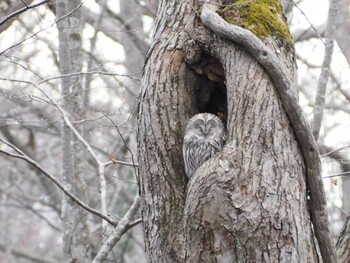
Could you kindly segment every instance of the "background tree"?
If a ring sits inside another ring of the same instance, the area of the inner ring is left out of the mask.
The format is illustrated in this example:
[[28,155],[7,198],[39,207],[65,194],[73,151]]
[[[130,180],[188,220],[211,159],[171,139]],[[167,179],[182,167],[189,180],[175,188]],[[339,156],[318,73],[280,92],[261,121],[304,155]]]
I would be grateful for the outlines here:
[[[3,65],[11,65],[1,73],[9,78],[2,78],[2,104],[3,110],[1,131],[2,151],[8,155],[26,160],[29,165],[15,158],[3,158],[5,182],[2,192],[2,206],[8,216],[16,212],[19,218],[11,224],[6,215],[4,227],[12,233],[1,237],[1,255],[6,262],[36,261],[55,262],[67,261],[90,262],[95,258],[95,262],[116,259],[120,262],[133,260],[143,254],[142,236],[140,230],[126,231],[141,222],[134,216],[138,207],[135,173],[136,160],[133,156],[136,134],[131,121],[135,108],[140,70],[146,47],[145,36],[138,41],[140,55],[136,56],[137,45],[132,45],[136,31],[143,30],[143,19],[150,14],[148,6],[141,6],[136,2],[130,3],[130,8],[135,5],[143,15],[126,21],[127,14],[118,15],[115,6],[105,3],[99,6],[78,2],[66,1],[50,2],[48,6],[43,2],[10,1],[2,5],[4,30],[7,42],[2,41],[1,52]],[[123,67],[121,44],[132,48],[138,65]],[[24,51],[16,48],[26,44],[34,39],[34,45]],[[108,49],[118,52],[113,56],[101,52],[107,43]],[[41,234],[28,239],[30,231]],[[21,35],[12,34],[18,29],[26,31]],[[17,176],[15,181],[9,178],[14,172]],[[16,222],[22,226],[14,231]],[[30,220],[20,224],[29,215]],[[55,21],[59,30],[54,29]],[[114,246],[119,241],[120,246]]]

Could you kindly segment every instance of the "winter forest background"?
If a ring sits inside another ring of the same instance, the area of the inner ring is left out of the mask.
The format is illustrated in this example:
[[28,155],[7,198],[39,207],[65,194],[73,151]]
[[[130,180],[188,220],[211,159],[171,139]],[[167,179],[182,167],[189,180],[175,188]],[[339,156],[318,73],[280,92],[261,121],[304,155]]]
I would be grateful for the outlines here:
[[[152,33],[153,20],[156,14],[157,1],[122,0],[118,1],[101,1],[87,0],[76,6],[82,18],[72,25],[81,36],[84,51],[71,58],[60,49],[66,45],[75,45],[74,41],[64,38],[64,33],[59,35],[56,20],[56,1],[4,0],[0,2],[0,110],[0,168],[0,262],[63,262],[62,252],[70,249],[66,242],[72,232],[78,233],[71,244],[84,240],[91,245],[76,253],[90,253],[95,256],[113,229],[104,220],[90,212],[72,206],[66,193],[51,181],[48,176],[56,178],[59,185],[72,193],[89,207],[107,214],[115,223],[120,222],[132,206],[138,193],[136,174],[137,170],[136,146],[138,99],[141,75]],[[327,88],[323,124],[319,140],[332,234],[336,240],[350,210],[349,150],[350,110],[349,68],[350,60],[350,27],[349,0],[340,0],[331,75]],[[306,117],[311,121],[317,85],[320,74],[325,46],[323,38],[328,10],[328,0],[301,0],[297,1],[285,0],[285,6],[291,31],[294,37],[298,68],[298,77],[300,101]],[[125,229],[121,229],[120,239],[108,257],[111,262],[145,262],[142,227],[139,210]],[[82,176],[71,179],[62,177],[62,169],[68,167]],[[71,63],[66,68],[58,66],[61,60]],[[81,60],[83,67],[74,69],[75,62]],[[19,15],[11,15],[18,11]]]

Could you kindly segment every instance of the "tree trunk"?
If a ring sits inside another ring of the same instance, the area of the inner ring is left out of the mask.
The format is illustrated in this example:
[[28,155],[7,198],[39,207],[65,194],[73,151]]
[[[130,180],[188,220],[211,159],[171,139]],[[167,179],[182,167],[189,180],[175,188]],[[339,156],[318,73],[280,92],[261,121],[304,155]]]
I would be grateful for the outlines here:
[[344,225],[339,238],[336,245],[338,260],[339,263],[345,263],[350,262],[350,215],[349,215]]
[[268,75],[255,61],[252,57],[239,47],[223,48],[219,55],[226,71],[226,79],[228,103],[228,122],[229,138],[223,151],[202,166],[188,186],[185,211],[186,241],[186,262],[243,262],[247,261],[268,262],[318,262],[307,207],[305,172],[303,161],[297,142]]
[[[222,39],[203,27],[198,15],[201,11],[201,1],[160,1],[153,39],[144,70],[139,115],[138,155],[140,168],[140,183],[146,250],[149,262],[318,262],[317,248],[308,211],[305,164],[292,128],[269,75],[254,58],[241,47],[232,42]],[[227,125],[229,138],[223,150],[201,166],[189,183],[185,177],[181,152],[184,130],[189,118],[199,112],[211,112],[217,114]],[[283,25],[287,30],[282,37],[269,34],[260,37],[276,54],[289,73],[290,79],[295,79],[295,67],[294,54],[288,29],[282,20]],[[266,9],[274,11],[277,18],[282,17],[280,3],[276,1],[267,1],[273,3]],[[240,10],[231,10],[238,18]],[[259,1],[247,1],[246,5],[254,4]]]
[[[56,7],[56,17],[61,20],[57,23],[59,35],[59,53],[60,71],[62,75],[72,73],[81,72],[83,63],[82,56],[81,36],[82,32],[82,25],[80,17],[80,0],[68,1],[62,0],[58,0]],[[91,262],[91,247],[89,237],[89,231],[87,223],[87,212],[76,205],[68,196],[64,195],[62,202],[63,249],[65,262]],[[62,180],[66,188],[68,189],[82,200],[86,201],[81,167],[83,158],[83,151],[81,142],[78,141],[64,121],[62,120],[61,140],[62,158]],[[84,116],[84,110],[82,102],[82,79],[79,75],[72,77],[63,77],[61,81],[62,106],[69,114],[71,121],[83,120]],[[82,126],[76,128],[82,134]]]

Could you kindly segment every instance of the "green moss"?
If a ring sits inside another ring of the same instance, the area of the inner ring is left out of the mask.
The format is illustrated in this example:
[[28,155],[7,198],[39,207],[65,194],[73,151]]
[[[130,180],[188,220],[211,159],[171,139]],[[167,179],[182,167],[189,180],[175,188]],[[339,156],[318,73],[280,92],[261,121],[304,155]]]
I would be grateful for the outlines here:
[[218,13],[228,22],[239,26],[249,30],[262,40],[270,36],[274,37],[285,45],[290,47],[293,43],[293,39],[289,31],[289,29],[283,17],[283,10],[281,5],[278,0],[235,0],[229,5],[219,10]]

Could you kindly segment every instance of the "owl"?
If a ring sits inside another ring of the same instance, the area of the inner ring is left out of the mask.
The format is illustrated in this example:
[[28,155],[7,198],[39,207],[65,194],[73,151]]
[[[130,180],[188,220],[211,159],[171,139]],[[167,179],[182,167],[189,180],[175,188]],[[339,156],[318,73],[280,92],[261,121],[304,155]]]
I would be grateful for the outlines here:
[[227,136],[225,127],[220,118],[213,114],[207,113],[201,113],[192,117],[189,122],[186,128],[183,145],[183,155],[186,175],[190,179],[201,165],[210,158],[216,153],[221,150],[226,140]]

